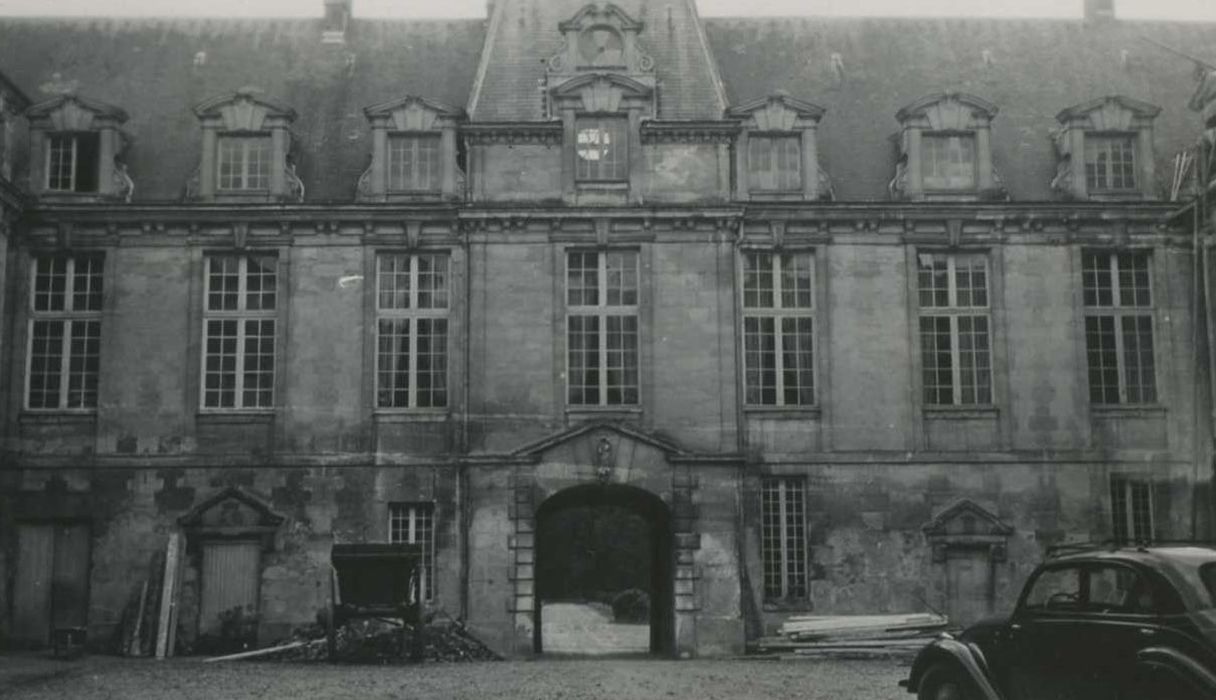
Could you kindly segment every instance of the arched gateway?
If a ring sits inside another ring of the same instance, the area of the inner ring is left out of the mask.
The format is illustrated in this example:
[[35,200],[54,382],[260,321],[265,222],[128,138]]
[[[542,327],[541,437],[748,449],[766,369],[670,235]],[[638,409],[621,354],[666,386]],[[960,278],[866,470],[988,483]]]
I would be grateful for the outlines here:
[[[639,641],[629,650],[682,657],[737,652],[742,646],[743,634],[739,603],[735,497],[740,462],[735,458],[690,453],[665,440],[619,423],[585,423],[517,450],[509,485],[511,613],[512,647],[519,654],[571,651],[569,634],[558,644],[553,624],[546,625],[546,607],[552,624],[561,606],[584,605],[584,612],[598,610],[606,623],[646,624],[647,630],[632,629],[629,639]],[[699,486],[702,480],[711,480],[715,486],[712,499]],[[628,591],[619,616],[610,605]],[[639,616],[636,602],[641,597],[649,607]],[[599,622],[584,616],[589,625]]]

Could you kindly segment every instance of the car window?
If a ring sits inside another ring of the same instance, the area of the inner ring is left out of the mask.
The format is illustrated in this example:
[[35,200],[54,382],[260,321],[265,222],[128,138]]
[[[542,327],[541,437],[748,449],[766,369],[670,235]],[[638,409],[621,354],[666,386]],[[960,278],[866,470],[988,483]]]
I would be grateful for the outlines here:
[[1100,612],[1115,612],[1144,614],[1153,612],[1155,608],[1151,590],[1134,570],[1123,566],[1113,565],[1094,566],[1089,572],[1088,583],[1088,609]]
[[1079,608],[1081,600],[1081,570],[1077,567],[1064,567],[1043,570],[1034,581],[1022,605],[1027,608],[1053,610],[1075,610]]
[[1199,571],[1200,577],[1207,591],[1210,600],[1209,605],[1216,605],[1216,562],[1210,562],[1200,566]]

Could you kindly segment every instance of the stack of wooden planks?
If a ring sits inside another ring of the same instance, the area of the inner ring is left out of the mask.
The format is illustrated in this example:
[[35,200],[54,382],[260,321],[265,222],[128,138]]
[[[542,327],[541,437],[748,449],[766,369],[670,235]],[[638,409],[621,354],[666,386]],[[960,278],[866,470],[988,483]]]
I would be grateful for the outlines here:
[[774,654],[787,658],[863,658],[912,656],[940,633],[950,628],[947,617],[934,614],[896,615],[797,616],[788,618],[778,631],[778,636],[761,638],[752,643],[752,650],[758,653]]
[[159,659],[174,655],[176,636],[178,600],[184,560],[184,539],[179,532],[170,533],[165,550],[155,552],[150,563],[148,577],[136,587],[122,617],[118,653],[127,656],[154,656]]

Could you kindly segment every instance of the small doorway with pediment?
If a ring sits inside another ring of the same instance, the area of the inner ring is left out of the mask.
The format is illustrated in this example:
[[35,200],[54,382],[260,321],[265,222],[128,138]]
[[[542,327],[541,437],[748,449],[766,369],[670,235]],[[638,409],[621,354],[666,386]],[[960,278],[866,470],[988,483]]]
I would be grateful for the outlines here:
[[264,553],[273,550],[275,534],[284,519],[263,502],[242,489],[232,487],[218,493],[199,504],[179,521],[188,539],[188,548],[198,568],[198,619],[196,648],[205,653],[223,653],[256,647],[260,617],[261,582]]
[[570,487],[546,499],[536,512],[536,587],[534,647],[538,654],[591,656],[645,654],[670,654],[673,646],[672,535],[670,509],[660,498],[641,488],[618,484],[596,483]]
[[971,500],[961,500],[946,508],[923,529],[932,550],[932,558],[937,571],[942,612],[956,625],[966,626],[994,614],[1001,603],[997,594],[997,567],[1006,560],[1007,543],[1014,530],[1001,521],[996,515]]

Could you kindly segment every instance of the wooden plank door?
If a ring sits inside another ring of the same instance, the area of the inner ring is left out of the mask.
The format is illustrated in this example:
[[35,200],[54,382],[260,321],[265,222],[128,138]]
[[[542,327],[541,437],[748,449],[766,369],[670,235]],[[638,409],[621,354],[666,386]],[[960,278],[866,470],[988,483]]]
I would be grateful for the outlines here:
[[19,642],[45,645],[49,642],[51,622],[51,596],[54,561],[55,526],[48,524],[19,524],[18,529],[18,550],[13,605],[13,636]]
[[53,572],[51,582],[51,620],[53,627],[86,627],[88,615],[88,590],[90,559],[90,530],[86,524],[55,524],[55,544]]
[[947,583],[947,599],[946,612],[951,622],[963,625],[968,625],[992,614],[993,606],[993,575],[992,566],[987,550],[960,550],[949,551],[946,563]]
[[249,613],[257,613],[260,584],[260,542],[207,542],[203,548],[202,599],[200,611],[199,629],[202,634],[219,632],[220,614],[235,607],[247,608]]

